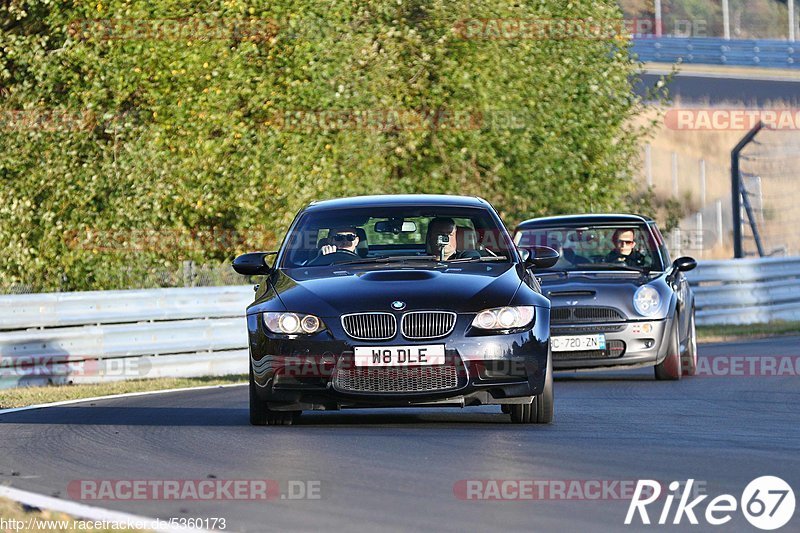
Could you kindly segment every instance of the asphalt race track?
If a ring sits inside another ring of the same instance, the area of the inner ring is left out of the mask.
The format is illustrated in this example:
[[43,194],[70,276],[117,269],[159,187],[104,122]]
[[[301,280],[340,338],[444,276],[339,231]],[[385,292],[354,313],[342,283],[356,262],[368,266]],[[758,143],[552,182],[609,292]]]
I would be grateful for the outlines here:
[[[774,101],[795,106],[800,104],[800,80],[762,80],[756,79],[706,76],[695,74],[683,73],[675,76],[669,86],[670,97],[684,105],[711,105],[729,103],[735,103],[740,105],[764,107]],[[661,76],[656,74],[644,74],[633,91],[643,96],[646,88],[654,86]]]
[[[287,427],[249,427],[246,386],[116,399],[0,415],[0,482],[21,489],[66,498],[69,482],[84,479],[275,479],[285,489],[289,481],[319,481],[320,499],[252,501],[128,501],[82,502],[151,517],[226,517],[228,531],[305,530],[320,528],[361,531],[406,529],[461,531],[511,530],[548,531],[674,530],[674,526],[623,526],[629,500],[480,501],[459,499],[453,491],[460,479],[610,480],[655,479],[665,483],[693,478],[710,497],[728,492],[738,499],[747,483],[760,475],[779,475],[797,490],[800,486],[800,380],[797,375],[757,377],[705,376],[674,382],[653,382],[651,368],[624,373],[562,374],[556,382],[556,422],[548,427],[511,425],[497,407],[457,409],[373,410],[305,414],[298,425]],[[732,344],[701,345],[700,356],[800,356],[800,338],[785,337]],[[726,526],[688,526],[684,516],[683,531],[757,531],[738,510]],[[781,531],[800,531],[799,513]],[[663,500],[651,506],[651,520],[658,520]],[[709,498],[697,508],[702,516]]]

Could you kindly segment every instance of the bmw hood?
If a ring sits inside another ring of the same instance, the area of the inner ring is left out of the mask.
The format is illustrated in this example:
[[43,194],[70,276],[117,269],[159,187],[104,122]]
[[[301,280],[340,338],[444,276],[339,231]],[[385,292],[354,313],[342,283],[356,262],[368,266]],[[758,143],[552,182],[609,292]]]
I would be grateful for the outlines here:
[[279,271],[273,279],[276,293],[286,310],[316,314],[322,317],[333,317],[348,313],[368,311],[393,311],[392,302],[403,302],[405,310],[443,309],[461,313],[477,312],[485,308],[508,305],[520,286],[521,280],[513,264],[484,264],[462,265],[445,269],[426,269],[422,268],[402,269],[393,268],[364,270],[298,269]]

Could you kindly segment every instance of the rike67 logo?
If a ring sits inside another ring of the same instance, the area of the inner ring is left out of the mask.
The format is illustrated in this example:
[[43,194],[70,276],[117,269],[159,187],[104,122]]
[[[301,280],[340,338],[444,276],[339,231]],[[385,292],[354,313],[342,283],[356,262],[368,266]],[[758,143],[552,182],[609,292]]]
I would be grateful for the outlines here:
[[[762,530],[775,530],[787,524],[792,518],[795,508],[795,495],[790,485],[780,478],[773,476],[762,476],[751,481],[745,488],[739,500],[729,494],[723,494],[715,497],[706,503],[704,513],[701,504],[709,495],[699,495],[690,500],[694,479],[689,479],[685,484],[674,480],[668,486],[670,493],[662,497],[662,484],[654,480],[639,480],[629,507],[624,523],[628,525],[632,524],[637,513],[641,523],[647,525],[652,523],[647,507],[657,501],[664,503],[656,523],[660,525],[671,524],[678,525],[685,517],[690,524],[698,525],[698,515],[704,518],[706,523],[715,526],[724,525],[731,521],[738,507],[752,526]],[[676,498],[678,501],[673,514],[672,507]],[[684,491],[677,493],[682,486]]]

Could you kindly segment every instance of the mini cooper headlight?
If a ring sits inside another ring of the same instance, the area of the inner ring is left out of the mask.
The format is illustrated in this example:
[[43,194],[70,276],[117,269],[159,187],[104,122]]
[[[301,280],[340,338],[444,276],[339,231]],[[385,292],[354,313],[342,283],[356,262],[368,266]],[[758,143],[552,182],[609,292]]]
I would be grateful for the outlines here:
[[324,325],[320,319],[313,315],[308,315],[288,312],[284,313],[276,312],[268,312],[263,315],[264,324],[269,331],[273,333],[288,334],[311,334],[316,333],[325,329]]
[[653,316],[659,312],[661,304],[661,298],[657,290],[650,286],[644,285],[636,290],[633,300],[634,306],[637,312],[644,316]]
[[489,330],[499,330],[512,329],[524,327],[531,323],[534,317],[534,306],[510,306],[483,310],[476,315],[472,322],[472,326],[480,329]]

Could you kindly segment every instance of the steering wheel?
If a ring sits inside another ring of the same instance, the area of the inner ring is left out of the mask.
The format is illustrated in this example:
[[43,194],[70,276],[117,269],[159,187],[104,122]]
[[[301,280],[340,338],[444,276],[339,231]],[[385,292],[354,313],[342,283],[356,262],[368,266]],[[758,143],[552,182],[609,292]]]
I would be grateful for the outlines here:
[[326,266],[341,261],[349,261],[357,259],[360,259],[360,256],[354,252],[347,250],[338,250],[330,254],[324,255],[320,254],[309,262],[306,266]]

